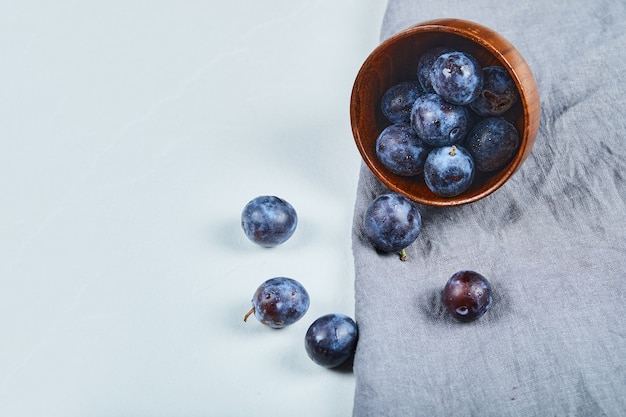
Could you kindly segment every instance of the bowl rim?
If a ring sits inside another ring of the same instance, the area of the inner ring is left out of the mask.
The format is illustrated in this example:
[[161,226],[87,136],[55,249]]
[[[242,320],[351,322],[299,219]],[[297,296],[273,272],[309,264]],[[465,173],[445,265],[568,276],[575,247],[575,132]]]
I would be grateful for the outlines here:
[[[364,162],[380,181],[391,190],[404,195],[417,203],[432,206],[454,206],[468,204],[484,198],[499,189],[519,168],[530,154],[539,128],[540,108],[538,89],[533,73],[524,58],[508,40],[493,30],[481,24],[469,20],[453,18],[440,18],[423,21],[410,26],[385,39],[370,53],[358,71],[352,90],[350,102],[350,114],[353,137]],[[385,176],[386,172],[381,171],[373,159],[376,155],[370,155],[365,148],[359,127],[358,119],[361,114],[354,102],[359,102],[359,82],[368,70],[372,60],[390,46],[406,38],[422,33],[432,33],[439,32],[458,36],[475,43],[490,53],[512,76],[520,96],[524,128],[520,135],[519,149],[513,158],[489,187],[470,195],[462,194],[456,197],[431,200],[408,193]],[[495,44],[499,44],[500,50]]]

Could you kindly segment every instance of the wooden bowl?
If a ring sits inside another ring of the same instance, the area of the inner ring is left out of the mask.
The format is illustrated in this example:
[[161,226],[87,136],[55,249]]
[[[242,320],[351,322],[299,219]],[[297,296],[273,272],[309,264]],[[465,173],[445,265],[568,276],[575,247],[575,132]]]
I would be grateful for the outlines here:
[[[378,179],[391,190],[404,195],[418,203],[433,206],[455,206],[474,202],[491,194],[504,184],[522,164],[531,151],[538,131],[540,115],[540,104],[537,86],[531,70],[522,56],[505,38],[488,28],[473,22],[457,19],[437,19],[415,25],[393,36],[380,44],[366,59],[357,75],[351,95],[350,114],[354,140],[364,161]],[[515,125],[520,137],[520,144],[516,153],[504,167],[492,173],[477,173],[472,184],[468,190],[456,197],[440,197],[430,191],[426,185],[422,176],[406,177],[396,175],[387,170],[377,158],[375,147],[378,136],[383,129],[391,124],[385,117],[380,108],[381,97],[388,88],[402,81],[417,79],[417,62],[424,51],[437,46],[447,46],[472,54],[482,66],[501,65],[511,74],[519,92],[519,101],[502,116]]]

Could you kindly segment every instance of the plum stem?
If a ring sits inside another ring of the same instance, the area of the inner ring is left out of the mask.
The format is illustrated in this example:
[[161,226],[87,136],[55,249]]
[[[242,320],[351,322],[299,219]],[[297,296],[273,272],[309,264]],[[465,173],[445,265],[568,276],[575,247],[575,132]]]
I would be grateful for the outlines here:
[[255,307],[253,306],[245,315],[243,319],[244,322],[247,322],[248,317],[254,313],[255,311]]
[[454,157],[456,155],[456,151],[457,149],[455,145],[452,145],[451,151],[449,153],[450,156]]
[[399,254],[400,255],[400,259],[401,261],[405,261],[407,260],[407,256],[406,251],[405,249],[402,249]]

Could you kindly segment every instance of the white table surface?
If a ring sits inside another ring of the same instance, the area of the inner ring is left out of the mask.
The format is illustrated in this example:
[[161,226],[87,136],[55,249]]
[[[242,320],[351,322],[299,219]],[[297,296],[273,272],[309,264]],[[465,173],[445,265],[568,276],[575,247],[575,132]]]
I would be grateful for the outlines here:
[[[363,60],[377,44],[385,0],[243,1],[129,1],[85,2],[63,1],[4,1],[0,12],[0,416],[348,416],[353,406],[354,375],[323,369],[309,360],[304,349],[304,333],[314,318],[333,311],[354,315],[354,283],[350,231],[360,159],[350,132],[349,97],[354,78]],[[255,288],[272,276],[291,276],[306,285],[312,300],[308,315],[288,329],[272,330],[253,320],[242,323]],[[264,249],[247,241],[240,227],[240,211],[251,198],[269,193],[289,200],[299,213],[299,226],[292,239],[278,248]]]

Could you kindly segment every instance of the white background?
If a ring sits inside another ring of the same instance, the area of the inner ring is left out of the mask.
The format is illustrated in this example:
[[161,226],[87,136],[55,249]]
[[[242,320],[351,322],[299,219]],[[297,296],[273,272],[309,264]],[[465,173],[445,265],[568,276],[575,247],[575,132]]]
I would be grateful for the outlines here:
[[[169,1],[56,1],[2,1],[0,14],[0,416],[348,416],[352,409],[354,375],[322,369],[307,358],[302,340],[310,322],[329,311],[354,315],[353,272],[350,232],[360,158],[351,136],[348,99],[358,68],[377,44],[385,0]],[[275,275],[299,279],[311,294],[311,309],[301,321],[283,330],[270,330],[253,319],[242,323],[256,286]],[[247,241],[240,227],[240,211],[250,199],[263,194],[277,195],[291,202],[299,213],[299,226],[293,238],[280,247],[266,250]]]

